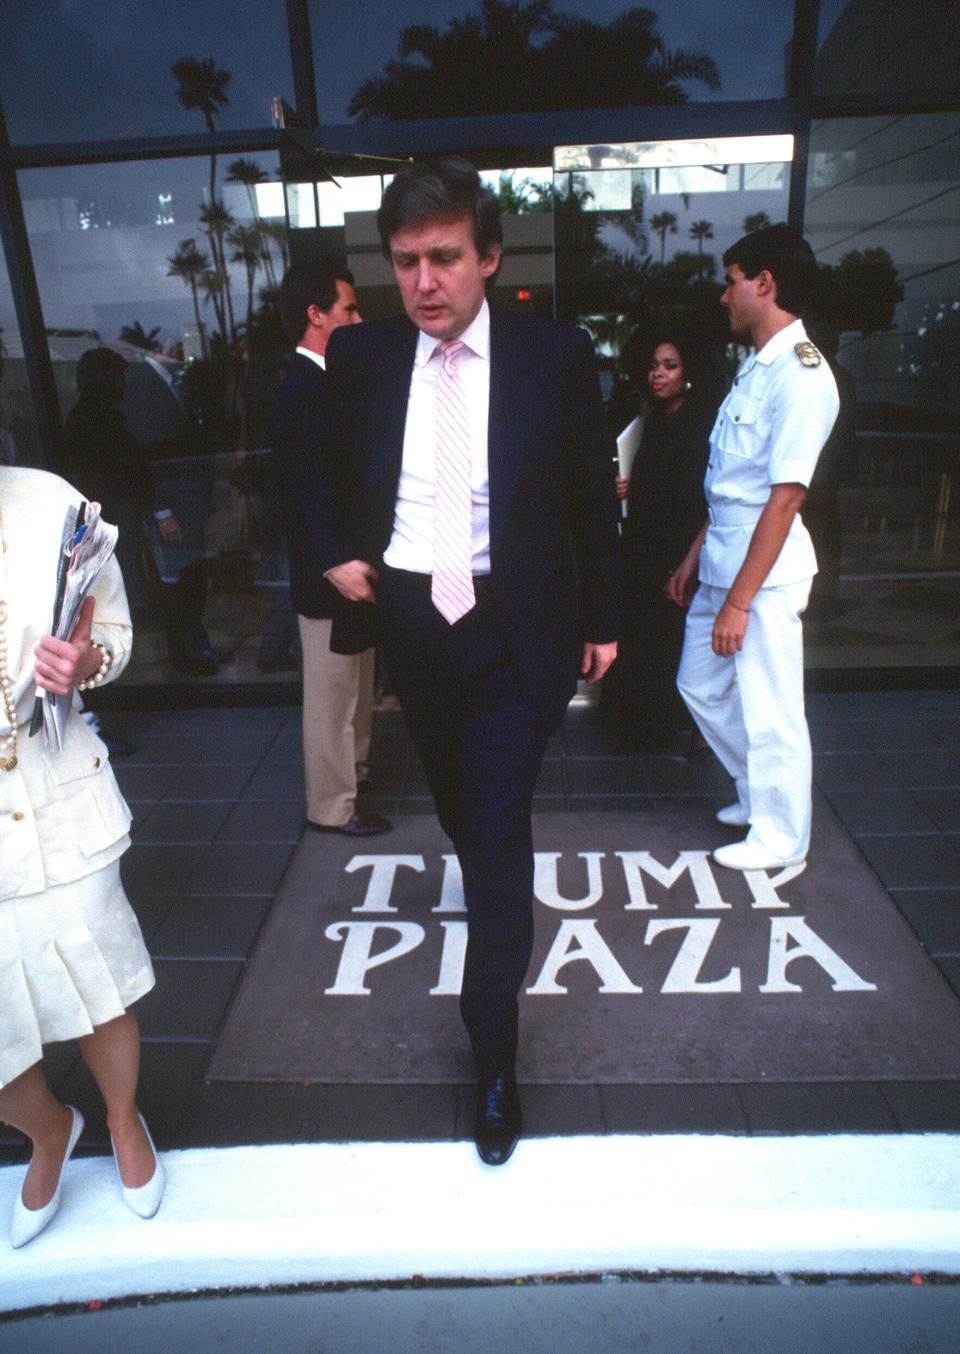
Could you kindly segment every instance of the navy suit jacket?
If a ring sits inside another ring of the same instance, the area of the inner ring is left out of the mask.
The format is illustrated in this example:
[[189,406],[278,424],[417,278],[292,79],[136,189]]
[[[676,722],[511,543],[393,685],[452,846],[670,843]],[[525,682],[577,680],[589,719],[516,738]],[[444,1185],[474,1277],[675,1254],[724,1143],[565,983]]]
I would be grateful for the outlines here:
[[[491,587],[500,627],[535,706],[553,723],[575,692],[582,642],[605,643],[619,639],[621,622],[620,564],[613,463],[614,445],[607,431],[590,339],[583,330],[509,312],[491,311],[490,403],[488,433]],[[379,568],[392,534],[410,385],[418,332],[405,317],[336,329],[327,348],[328,418],[324,434],[337,465],[336,564],[359,557]],[[352,603],[343,622],[335,620],[332,647],[347,652],[370,644],[376,606]]]
[[331,550],[333,503],[331,467],[326,463],[321,435],[324,417],[326,378],[324,370],[313,360],[297,353],[279,390],[273,407],[273,443],[279,492],[287,530],[292,604],[298,614],[312,618],[332,618],[339,601],[339,594],[323,576]]

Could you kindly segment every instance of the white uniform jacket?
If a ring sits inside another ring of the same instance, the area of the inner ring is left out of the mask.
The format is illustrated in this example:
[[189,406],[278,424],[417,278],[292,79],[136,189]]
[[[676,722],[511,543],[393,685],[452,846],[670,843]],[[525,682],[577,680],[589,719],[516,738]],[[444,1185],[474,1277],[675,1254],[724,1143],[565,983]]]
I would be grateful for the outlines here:
[[[817,365],[804,365],[796,345],[806,344],[805,356],[817,355],[798,319],[772,337],[758,353],[749,355],[719,410],[711,436],[705,483],[709,524],[699,562],[699,581],[720,588],[730,588],[743,563],[754,529],[775,484],[798,483],[808,488],[821,450],[840,410],[837,389],[830,367],[822,356]],[[798,514],[763,587],[780,586],[813,578],[818,568],[809,532]]]
[[[84,496],[63,480],[40,470],[0,466],[0,620],[6,640],[8,674],[12,682],[18,729],[16,768],[0,772],[0,899],[41,892],[46,886],[80,879],[118,858],[129,845],[130,814],[108,763],[107,747],[77,713],[81,703],[75,694],[62,752],[45,748],[43,733],[28,737],[36,687],[33,678],[33,651],[40,638],[51,629],[58,555],[65,513],[71,504],[78,507]],[[95,607],[92,637],[112,652],[111,680],[121,672],[129,660],[133,635],[119,565],[111,558],[94,585]],[[0,739],[10,731],[5,708],[0,701]]]

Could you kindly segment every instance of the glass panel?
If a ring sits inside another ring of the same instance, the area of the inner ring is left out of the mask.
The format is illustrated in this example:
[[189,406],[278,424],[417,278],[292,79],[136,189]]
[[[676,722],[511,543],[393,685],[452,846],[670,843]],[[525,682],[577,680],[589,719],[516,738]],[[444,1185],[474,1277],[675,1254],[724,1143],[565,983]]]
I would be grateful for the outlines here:
[[[64,4],[56,0],[14,0],[3,7],[3,40],[0,44],[0,84],[10,140],[23,143],[104,139],[205,131],[207,109],[216,129],[269,126],[271,98],[278,94],[293,102],[285,6],[282,0],[212,0],[193,6],[131,5],[125,0],[87,0],[82,4]],[[185,57],[201,63],[201,69],[187,67],[182,82],[171,73],[171,65]],[[182,87],[189,106],[177,94]]]
[[[282,191],[274,156],[246,156],[217,164],[217,213],[204,206],[211,165],[202,158],[24,172],[19,176],[53,362],[67,429],[68,471],[84,491],[103,500],[106,515],[121,524],[121,562],[139,625],[131,681],[160,683],[185,672],[226,681],[257,679],[263,631],[270,616],[292,633],[285,583],[285,554],[271,488],[268,419],[283,347],[275,294],[287,260]],[[154,516],[170,509],[174,524]]]
[[814,89],[821,94],[841,95],[870,93],[912,95],[923,98],[940,96],[955,97],[960,93],[960,29],[956,0],[917,0],[909,4],[890,4],[888,0],[821,0],[818,51],[814,74]]
[[[591,0],[590,4],[555,5],[545,21],[530,31],[533,4],[498,5],[495,20],[484,26],[479,0],[409,0],[401,7],[392,0],[364,0],[363,41],[359,42],[355,7],[309,0],[321,123],[341,123],[356,115],[399,117],[453,116],[637,104],[672,104],[709,99],[777,98],[785,93],[786,52],[792,33],[794,5],[745,0],[735,8],[713,5],[632,8],[622,0]],[[401,57],[401,33],[414,34],[411,49]],[[438,42],[428,40],[431,28]]]
[[960,113],[825,121],[812,132],[806,216],[808,238],[829,272],[821,319],[824,345],[835,346],[851,409],[851,434],[826,470],[820,490],[824,573],[810,636],[814,663],[824,666],[934,665],[960,663],[960,508],[958,490],[960,403],[956,375],[960,360],[960,254],[956,224],[960,193]]
[[[375,219],[382,192],[392,176],[339,177],[339,188],[329,183],[288,183],[286,187],[291,227],[291,246],[294,257],[305,257],[318,252],[346,258],[354,275],[361,312],[367,318],[399,313],[401,307],[393,271],[382,255]],[[553,232],[551,170],[546,166],[482,170],[481,178],[499,194],[503,215],[505,257],[494,290],[496,303],[548,316],[553,312]],[[317,229],[317,206],[320,216]]]
[[28,383],[22,347],[9,280],[9,275],[2,252],[0,252],[0,464],[42,465],[43,461]]
[[587,323],[596,340],[607,391],[615,401],[614,420],[621,404],[636,403],[637,363],[645,339],[653,330],[668,326],[696,330],[707,344],[721,350],[727,341],[726,320],[719,303],[722,252],[748,229],[786,217],[792,140],[788,135],[555,148],[557,310],[561,319]]

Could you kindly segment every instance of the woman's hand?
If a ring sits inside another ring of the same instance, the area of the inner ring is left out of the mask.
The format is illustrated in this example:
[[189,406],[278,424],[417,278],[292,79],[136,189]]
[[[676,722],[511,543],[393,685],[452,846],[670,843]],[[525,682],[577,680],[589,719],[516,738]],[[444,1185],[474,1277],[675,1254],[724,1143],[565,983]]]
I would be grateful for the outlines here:
[[68,693],[98,670],[101,664],[101,652],[91,646],[91,633],[95,602],[94,597],[87,597],[84,601],[75,627],[68,641],[59,639],[47,634],[35,646],[35,681],[43,689],[59,695]]
[[630,482],[629,478],[624,478],[618,476],[615,481],[616,493],[618,499],[622,500],[628,497]]

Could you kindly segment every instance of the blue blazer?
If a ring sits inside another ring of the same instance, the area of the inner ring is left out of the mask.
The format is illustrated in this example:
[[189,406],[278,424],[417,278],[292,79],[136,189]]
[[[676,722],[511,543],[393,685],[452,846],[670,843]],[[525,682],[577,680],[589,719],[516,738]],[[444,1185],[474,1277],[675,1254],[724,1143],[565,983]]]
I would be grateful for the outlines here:
[[321,434],[324,417],[326,380],[325,371],[309,358],[297,353],[277,394],[273,408],[272,435],[277,483],[287,531],[292,605],[297,613],[310,618],[331,618],[340,597],[323,575],[332,532],[333,484]]
[[[575,691],[582,643],[618,640],[621,626],[621,586],[612,440],[607,430],[591,343],[585,331],[538,318],[491,310],[489,445],[491,588],[502,631],[534,703],[552,723]],[[337,328],[327,349],[328,399],[324,437],[337,468],[337,501],[329,567],[357,557],[379,567],[392,534],[410,385],[417,340],[417,329],[405,317]],[[376,606],[348,603],[344,620],[335,619],[332,647],[348,653],[371,642]]]

